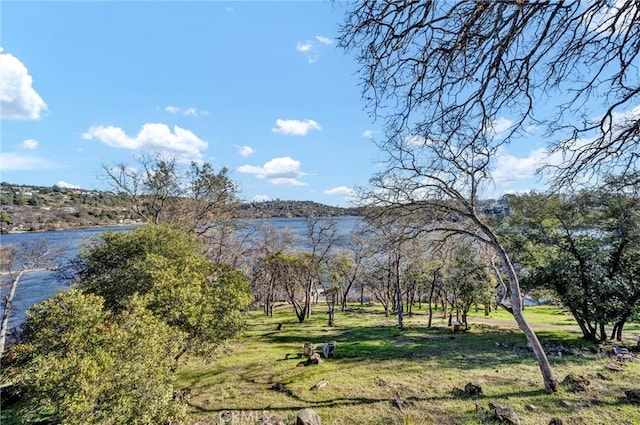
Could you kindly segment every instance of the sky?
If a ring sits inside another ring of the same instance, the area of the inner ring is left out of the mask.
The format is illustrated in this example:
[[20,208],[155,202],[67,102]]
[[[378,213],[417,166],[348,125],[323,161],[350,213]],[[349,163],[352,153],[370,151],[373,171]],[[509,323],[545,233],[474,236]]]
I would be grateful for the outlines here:
[[[364,108],[356,59],[338,47],[335,39],[345,14],[344,3],[325,1],[255,2],[28,2],[4,1],[0,6],[0,180],[16,184],[77,187],[90,190],[109,190],[103,169],[117,163],[133,164],[140,154],[170,154],[184,161],[210,162],[216,169],[227,167],[243,201],[282,200],[310,200],[330,205],[348,206],[354,189],[367,185],[369,178],[381,169],[382,154],[372,141],[382,136],[383,122],[374,120]],[[545,154],[545,141],[533,134],[531,140],[502,149],[496,166],[492,196],[532,189],[541,183],[534,174]]]

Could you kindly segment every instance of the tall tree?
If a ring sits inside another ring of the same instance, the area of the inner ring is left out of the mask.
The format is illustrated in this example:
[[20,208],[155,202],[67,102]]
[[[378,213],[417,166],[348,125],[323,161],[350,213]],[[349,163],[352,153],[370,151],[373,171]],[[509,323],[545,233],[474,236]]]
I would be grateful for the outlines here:
[[311,302],[313,297],[318,295],[320,285],[321,273],[323,268],[330,259],[330,255],[338,238],[337,222],[332,218],[325,218],[314,216],[305,217],[306,231],[306,242],[309,248],[309,253],[305,256],[306,271],[305,273],[306,279],[304,283],[305,301],[305,309],[308,318],[311,314]]
[[281,278],[279,265],[277,260],[277,256],[292,250],[295,239],[294,233],[288,228],[278,230],[275,226],[264,224],[258,228],[257,236],[253,241],[254,250],[253,254],[254,264],[252,275],[252,291],[254,295],[254,303],[263,303],[265,315],[272,316],[275,303],[276,303],[279,290],[282,286],[278,284]]
[[444,283],[452,310],[455,309],[456,315],[456,319],[468,328],[467,316],[471,306],[491,299],[490,293],[495,286],[490,278],[489,268],[486,257],[479,252],[477,252],[477,248],[472,245],[463,243],[458,246],[453,253],[453,257],[446,266],[444,274]]
[[[362,67],[364,94],[373,114],[385,118],[386,136],[378,145],[388,158],[386,168],[371,179],[373,188],[362,195],[374,212],[379,210],[418,224],[415,230],[433,232],[443,238],[464,235],[488,246],[497,257],[496,271],[507,276],[509,308],[533,350],[539,365],[546,391],[557,391],[550,363],[536,335],[523,316],[520,283],[507,252],[498,236],[481,212],[479,197],[490,182],[496,152],[521,127],[529,124],[530,93],[521,98],[515,96],[514,90],[529,86],[528,74],[514,72],[514,66],[527,71],[534,58],[512,53],[509,47],[532,46],[518,30],[517,25],[528,22],[547,3],[534,4],[515,2],[401,2],[365,0],[355,4],[348,13],[339,43],[348,50],[355,50]],[[525,112],[508,131],[499,134],[495,129],[503,111],[525,107]],[[540,47],[533,43],[534,52]]]
[[314,282],[317,276],[316,267],[318,263],[317,259],[307,252],[303,252],[285,253],[280,252],[270,255],[266,260],[266,265],[269,269],[269,272],[278,286],[282,287],[287,299],[291,304],[298,320],[301,324],[308,316],[308,310],[310,307],[310,299],[311,293],[309,289],[311,283]]

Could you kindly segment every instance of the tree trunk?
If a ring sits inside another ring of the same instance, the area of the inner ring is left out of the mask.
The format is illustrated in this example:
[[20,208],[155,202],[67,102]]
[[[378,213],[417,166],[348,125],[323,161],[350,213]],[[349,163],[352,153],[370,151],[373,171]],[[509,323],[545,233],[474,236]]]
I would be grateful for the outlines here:
[[435,272],[434,274],[434,280],[431,285],[429,294],[428,303],[428,328],[431,328],[432,324],[433,310],[433,297],[435,289]]
[[443,297],[441,300],[442,311],[443,311],[442,317],[443,319],[447,317],[447,313],[448,301]]
[[12,278],[11,286],[9,294],[5,298],[4,308],[0,330],[0,356],[1,358],[5,350],[6,340],[6,336],[8,332],[9,321],[10,313],[11,315],[12,304],[19,282],[21,278],[25,272],[24,268],[18,272],[16,276]]
[[[554,376],[549,362],[545,352],[537,336],[523,316],[521,291],[517,275],[509,258],[505,250],[494,235],[494,248],[499,256],[508,276],[511,305],[511,311],[519,327],[525,335],[529,344],[533,351],[542,374],[545,390],[551,393],[558,391],[558,383]],[[501,279],[499,271],[493,264],[498,279]],[[489,231],[488,234],[494,234]]]
[[397,313],[398,323],[398,327],[402,329],[403,327],[403,299],[402,295],[400,278],[399,269],[400,264],[399,259],[396,259],[395,264],[395,300]]

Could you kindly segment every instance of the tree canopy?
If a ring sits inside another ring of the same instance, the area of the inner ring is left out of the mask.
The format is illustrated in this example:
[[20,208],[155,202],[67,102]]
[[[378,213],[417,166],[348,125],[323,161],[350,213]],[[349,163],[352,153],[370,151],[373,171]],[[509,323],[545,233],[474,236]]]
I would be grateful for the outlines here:
[[640,213],[640,199],[636,190],[620,192],[613,191],[608,187],[595,191],[585,191],[569,196],[542,194],[518,195],[511,200],[512,214],[506,221],[503,231],[508,239],[511,251],[516,252],[515,260],[523,269],[523,282],[527,287],[552,289],[571,312],[580,327],[585,338],[597,341],[606,340],[605,326],[612,325],[611,339],[621,339],[623,326],[639,311],[640,291],[640,253],[638,217]]
[[146,225],[128,232],[105,232],[91,245],[84,249],[74,264],[75,272],[74,285],[87,292],[101,296],[104,300],[105,308],[118,312],[127,309],[131,298],[135,296],[142,296],[148,307],[154,314],[169,325],[187,334],[187,341],[183,351],[206,348],[236,334],[243,322],[240,314],[250,301],[249,282],[242,272],[224,264],[214,264],[206,255],[204,245],[191,234],[176,230],[166,225]]
[[[640,80],[637,66],[640,56],[640,7],[636,1],[627,0],[590,2],[570,1],[534,2],[512,1],[411,1],[405,2],[366,0],[355,3],[350,9],[341,31],[340,45],[354,53],[361,64],[364,96],[372,113],[385,119],[389,132],[399,134],[408,131],[424,140],[451,140],[463,137],[472,143],[490,133],[495,146],[509,142],[515,136],[526,134],[531,126],[545,126],[556,151],[565,159],[559,162],[561,183],[572,183],[579,174],[598,174],[601,170],[636,171],[640,136]],[[498,126],[506,127],[506,131],[495,131]]]
[[21,343],[13,347],[7,356],[10,381],[14,382],[23,402],[19,412],[21,419],[26,423],[42,422],[71,424],[167,424],[183,417],[186,408],[174,401],[171,368],[182,337],[152,314],[136,296],[129,300],[129,309],[116,316],[103,308],[103,300],[97,296],[73,290],[58,295],[30,309],[24,328],[24,337]]

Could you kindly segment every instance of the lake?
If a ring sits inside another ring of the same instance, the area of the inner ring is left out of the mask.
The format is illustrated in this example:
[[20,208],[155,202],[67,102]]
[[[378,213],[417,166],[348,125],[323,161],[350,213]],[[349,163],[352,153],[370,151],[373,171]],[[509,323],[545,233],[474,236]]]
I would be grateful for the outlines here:
[[[28,243],[40,240],[45,240],[50,248],[58,252],[54,266],[60,266],[78,254],[82,246],[90,242],[92,238],[106,231],[125,231],[131,229],[131,226],[115,226],[111,227],[105,227],[45,232],[36,232],[9,234],[0,234],[0,245]],[[45,271],[26,273],[21,280],[13,302],[13,312],[10,318],[10,327],[14,327],[24,321],[26,317],[25,313],[28,308],[53,296],[59,291],[68,289],[68,285],[57,280],[55,272]],[[304,218],[273,218],[249,220],[251,224],[256,225],[266,223],[279,229],[290,228],[300,239],[306,233],[306,222]],[[361,220],[357,217],[336,217],[340,239],[338,245]],[[0,289],[2,296],[8,293],[9,287],[4,285]],[[300,240],[297,246],[305,246],[304,242]],[[2,305],[0,311],[4,310]]]

